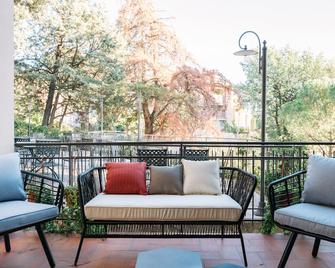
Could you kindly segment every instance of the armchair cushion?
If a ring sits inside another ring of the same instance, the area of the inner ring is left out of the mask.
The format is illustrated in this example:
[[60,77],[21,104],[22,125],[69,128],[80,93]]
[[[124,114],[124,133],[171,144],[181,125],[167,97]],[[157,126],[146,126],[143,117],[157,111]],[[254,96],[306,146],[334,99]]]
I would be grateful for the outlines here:
[[315,155],[311,155],[308,160],[306,179],[302,196],[302,202],[311,203],[329,206],[335,206],[335,159]]
[[304,203],[300,203],[283,208],[277,209],[274,214],[274,218],[279,224],[295,228],[308,232],[321,235],[335,239],[335,208],[320,205]]
[[57,207],[53,205],[48,205],[39,203],[35,203],[24,201],[9,201],[5,202],[0,202],[0,233],[33,224],[46,220],[51,219],[57,216],[59,212]]
[[19,200],[26,200],[26,194],[24,190],[23,182],[21,173],[20,168],[20,159],[18,153],[12,153],[10,154],[0,155],[0,202],[4,201]]

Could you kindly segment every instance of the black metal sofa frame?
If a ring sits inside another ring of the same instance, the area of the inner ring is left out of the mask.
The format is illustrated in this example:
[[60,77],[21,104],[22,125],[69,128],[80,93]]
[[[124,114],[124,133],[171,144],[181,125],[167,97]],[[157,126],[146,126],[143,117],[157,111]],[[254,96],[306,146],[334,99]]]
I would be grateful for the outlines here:
[[[48,204],[57,206],[60,212],[62,205],[63,201],[64,189],[63,183],[58,179],[43,175],[21,170],[24,183],[24,188],[28,195],[28,201],[31,202]],[[51,252],[41,226],[43,224],[54,219],[55,218],[50,218],[31,224],[21,226],[18,228],[6,230],[5,232],[0,232],[0,236],[4,235],[4,239],[6,252],[11,252],[10,237],[10,233],[25,229],[29,227],[35,226],[37,232],[49,263],[50,267],[55,267],[55,263]]]
[[90,220],[85,217],[84,206],[104,189],[105,167],[97,167],[89,170],[79,175],[78,180],[79,198],[82,214],[83,228],[80,241],[75,259],[74,265],[77,265],[84,238],[181,238],[240,238],[245,267],[247,265],[247,260],[241,228],[242,222],[256,187],[257,181],[255,176],[237,168],[221,168],[222,192],[227,194],[242,206],[242,212],[238,221],[203,221],[180,221],[176,222],[148,221],[94,221]]
[[303,170],[287,176],[277,180],[269,184],[268,189],[269,200],[272,218],[276,225],[281,228],[285,230],[291,231],[290,237],[287,244],[278,266],[278,268],[284,268],[286,264],[296,239],[298,234],[301,234],[309,236],[316,238],[315,239],[312,251],[312,255],[315,259],[317,256],[321,239],[326,241],[335,242],[335,240],[332,238],[317,234],[312,233],[296,228],[289,226],[284,226],[274,220],[274,214],[275,210],[296,204],[300,203],[300,201],[304,187],[305,176],[307,172],[306,170]]

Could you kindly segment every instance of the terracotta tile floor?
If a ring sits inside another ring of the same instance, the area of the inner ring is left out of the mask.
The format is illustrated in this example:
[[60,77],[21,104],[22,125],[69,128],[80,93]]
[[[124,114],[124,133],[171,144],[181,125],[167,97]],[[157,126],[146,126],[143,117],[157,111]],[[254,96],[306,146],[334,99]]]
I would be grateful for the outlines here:
[[[217,264],[226,262],[242,264],[242,254],[239,239],[233,239],[131,239],[109,239],[105,240],[97,239],[86,239],[84,242],[78,267],[86,268],[91,267],[98,268],[131,268],[135,267],[136,259],[138,252],[161,247],[177,247],[198,252],[201,254],[205,267],[211,267]],[[48,267],[47,261],[36,233],[31,231],[26,232],[18,232],[11,235],[12,249],[12,253],[5,253],[2,238],[0,238],[0,267],[13,268],[25,267],[29,268],[44,267]],[[269,236],[258,234],[245,234],[245,242],[249,264],[249,267],[263,267],[265,268],[276,267],[283,251],[288,237],[280,234]],[[311,255],[313,240],[305,237],[299,237],[292,252],[286,268],[335,268],[335,245],[327,242],[322,242],[320,248],[318,258],[314,259]],[[79,236],[65,236],[61,235],[47,234],[47,239],[54,255],[57,267],[72,267],[79,240]]]

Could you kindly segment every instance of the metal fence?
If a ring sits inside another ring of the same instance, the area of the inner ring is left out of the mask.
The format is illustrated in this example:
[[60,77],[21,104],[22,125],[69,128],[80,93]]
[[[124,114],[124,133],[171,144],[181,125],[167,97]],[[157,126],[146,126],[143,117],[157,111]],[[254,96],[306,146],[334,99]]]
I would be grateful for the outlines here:
[[[258,207],[260,201],[265,200],[266,185],[271,181],[299,170],[306,168],[306,160],[310,154],[318,154],[330,156],[335,156],[335,143],[293,142],[284,143],[274,142],[189,142],[172,142],[85,142],[75,143],[53,142],[40,142],[36,143],[24,142],[15,142],[16,151],[20,153],[22,169],[47,174],[61,179],[65,185],[75,185],[78,174],[92,167],[102,166],[107,162],[123,162],[146,161],[148,165],[160,163],[168,165],[179,164],[181,159],[185,158],[197,160],[214,159],[219,161],[221,167],[237,167],[256,175],[259,179],[258,186],[250,208],[249,219],[258,219],[256,215],[262,215],[263,203]],[[262,158],[265,164],[261,172],[261,164]],[[264,151],[264,159],[262,155],[262,147]],[[264,177],[261,181],[263,171]]]

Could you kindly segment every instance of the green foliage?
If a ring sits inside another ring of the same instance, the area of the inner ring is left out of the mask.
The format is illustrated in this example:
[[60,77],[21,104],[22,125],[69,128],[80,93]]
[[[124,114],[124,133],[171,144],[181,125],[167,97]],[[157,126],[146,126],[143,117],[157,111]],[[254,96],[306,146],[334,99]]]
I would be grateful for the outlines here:
[[[335,67],[334,63],[328,61],[320,55],[315,56],[310,52],[299,52],[287,47],[280,50],[270,48],[268,53],[267,76],[267,133],[270,140],[292,140],[292,132],[287,127],[287,123],[281,115],[283,108],[285,104],[295,100],[306,84],[316,79],[320,79],[335,78]],[[258,72],[258,62],[256,58],[249,58],[242,66],[248,80],[239,86],[243,94],[243,99],[248,102],[253,106],[256,116],[260,119],[261,103],[261,77]]]
[[264,219],[261,226],[261,232],[264,234],[272,234],[276,232],[277,230],[277,229],[272,219],[271,213],[270,212],[270,208],[267,204],[265,208]]
[[49,222],[45,224],[45,230],[49,232],[69,234],[70,233],[80,233],[82,230],[82,223],[81,210],[78,201],[78,191],[77,187],[71,186],[66,186],[64,192],[64,206],[62,209],[60,214],[56,220]]
[[224,121],[223,126],[223,130],[224,128],[225,132],[237,134],[241,133],[245,133],[247,131],[243,128],[240,128],[233,123],[230,123],[226,121]]
[[[82,221],[80,208],[78,202],[78,188],[71,186],[65,187],[64,196],[65,204],[61,211],[61,212],[57,219],[50,222],[47,222],[44,226],[45,230],[49,232],[62,233],[68,234],[69,233],[80,233],[82,229]],[[26,189],[28,196],[28,200],[34,202],[39,202],[47,204],[54,204],[54,200],[50,189],[44,188],[40,195],[40,187],[33,185],[28,185]]]
[[23,118],[30,110],[25,104],[29,103],[34,113],[41,115],[37,124],[47,126],[62,126],[64,117],[70,114],[78,114],[85,131],[88,115],[91,110],[97,110],[100,104],[99,99],[103,98],[105,102],[105,111],[109,113],[112,100],[118,86],[117,84],[123,77],[123,69],[116,56],[116,42],[110,33],[110,29],[103,12],[98,5],[86,0],[49,0],[30,3],[35,7],[31,9],[21,1],[15,1],[15,41],[16,45],[15,66],[15,78],[16,118]]
[[59,138],[63,136],[63,134],[67,133],[68,135],[68,132],[64,131],[60,131],[60,129],[55,127],[51,127],[38,125],[33,123],[30,124],[26,122],[19,119],[15,119],[14,124],[15,136],[28,136],[29,131],[31,136],[34,133],[40,133],[49,138]]
[[32,202],[35,202],[49,204],[54,204],[54,201],[51,190],[47,188],[42,188],[42,192],[40,191],[41,189],[41,187],[37,185],[28,185],[26,188],[26,190],[28,194],[28,200]]
[[[15,118],[26,122],[26,114],[40,115],[34,122],[39,125],[63,128],[69,115],[74,115],[76,122],[70,123],[72,127],[79,131],[91,131],[100,129],[102,114],[104,119],[103,126],[105,130],[122,129],[129,132],[135,132],[138,120],[144,121],[143,127],[147,135],[159,133],[169,135],[178,131],[189,134],[202,127],[216,111],[215,101],[212,93],[225,94],[231,91],[231,84],[222,74],[214,70],[207,70],[198,65],[186,50],[181,46],[176,35],[169,25],[157,13],[152,2],[139,0],[125,1],[119,11],[115,25],[111,25],[98,1],[76,0],[15,0],[15,31],[14,35],[16,48],[15,59]],[[24,134],[18,125],[18,134]],[[177,123],[182,127],[174,127]]]
[[[280,114],[287,128],[296,140],[323,141],[335,142],[335,98],[334,94],[335,90],[335,79],[329,81],[325,80],[321,81],[314,81],[305,85],[297,95],[295,99],[285,104]],[[332,148],[331,145],[328,149],[328,154],[332,156]]]

